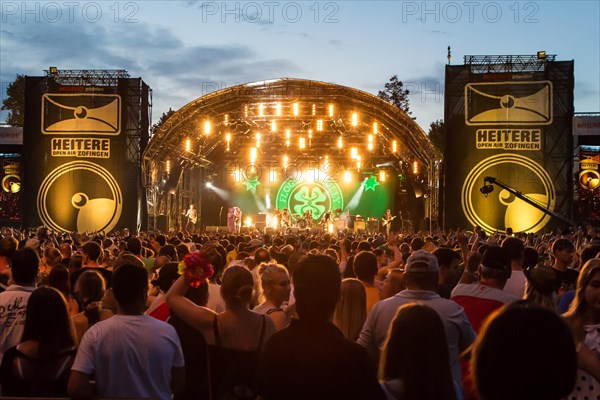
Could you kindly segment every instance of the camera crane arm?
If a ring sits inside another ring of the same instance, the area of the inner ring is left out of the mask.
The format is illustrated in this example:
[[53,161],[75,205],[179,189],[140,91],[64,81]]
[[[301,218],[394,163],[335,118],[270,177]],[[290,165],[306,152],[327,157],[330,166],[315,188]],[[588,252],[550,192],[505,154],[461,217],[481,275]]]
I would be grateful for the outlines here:
[[573,226],[577,226],[574,222],[559,214],[539,204],[524,194],[512,188],[494,177],[486,176],[484,179],[484,186],[480,190],[483,194],[487,194],[494,190],[491,184],[495,184],[501,188],[506,190],[520,199],[539,210],[556,218],[567,224]]

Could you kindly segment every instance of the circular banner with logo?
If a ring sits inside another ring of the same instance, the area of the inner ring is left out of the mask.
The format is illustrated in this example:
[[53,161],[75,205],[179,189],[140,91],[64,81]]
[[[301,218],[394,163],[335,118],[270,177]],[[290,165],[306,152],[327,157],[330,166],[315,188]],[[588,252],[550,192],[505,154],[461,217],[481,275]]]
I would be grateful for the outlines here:
[[498,231],[504,233],[508,227],[512,228],[514,232],[536,232],[540,230],[549,222],[550,216],[537,208],[520,199],[506,190],[496,186],[492,192],[486,195],[481,193],[480,189],[484,184],[484,177],[489,176],[493,177],[524,195],[544,208],[554,211],[556,198],[554,185],[550,177],[541,165],[527,157],[516,154],[507,153],[491,156],[481,161],[470,171],[465,180],[462,190],[462,209],[471,224],[479,226],[488,232]]
[[280,209],[288,208],[291,214],[303,215],[306,210],[310,211],[314,220],[319,220],[326,211],[339,209],[343,210],[344,206],[343,201],[343,194],[336,182],[309,182],[293,179],[287,179],[280,187],[277,194],[276,203],[276,207]]
[[118,183],[108,170],[94,163],[87,161],[72,161],[58,167],[48,174],[42,183],[38,192],[37,201],[38,214],[45,225],[57,231],[67,232],[76,231],[80,232],[101,231],[109,232],[115,227],[121,215],[122,209],[122,194]]

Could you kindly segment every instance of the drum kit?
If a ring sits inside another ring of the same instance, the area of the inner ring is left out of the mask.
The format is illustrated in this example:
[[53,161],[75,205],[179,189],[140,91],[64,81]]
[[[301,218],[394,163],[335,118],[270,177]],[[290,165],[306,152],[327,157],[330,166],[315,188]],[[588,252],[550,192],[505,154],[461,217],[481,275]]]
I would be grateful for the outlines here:
[[[296,227],[302,229],[308,229],[314,226],[317,222],[310,216],[306,216],[295,213],[291,215],[292,222],[291,227]],[[341,217],[343,212],[340,208],[330,211],[331,218],[331,223],[332,221],[336,227],[338,227],[345,223]],[[322,222],[322,224],[325,223],[330,222],[330,221]]]

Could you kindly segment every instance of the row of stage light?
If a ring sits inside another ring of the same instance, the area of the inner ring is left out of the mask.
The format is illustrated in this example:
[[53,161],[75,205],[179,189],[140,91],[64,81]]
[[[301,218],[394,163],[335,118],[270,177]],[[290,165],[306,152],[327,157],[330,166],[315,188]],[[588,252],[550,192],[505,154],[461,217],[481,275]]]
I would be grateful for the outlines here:
[[[263,173],[261,166],[257,166],[254,162],[249,163],[245,168],[235,168],[225,175],[232,176],[233,182],[238,183],[248,179],[256,177],[259,181],[266,177],[270,183],[275,183],[281,178],[307,181],[322,182],[330,180],[340,180],[346,183],[352,182],[355,174],[351,168],[341,168],[337,164],[334,168],[326,157],[325,162],[320,165],[319,168],[314,168],[302,170],[297,168],[293,165],[289,164],[289,159],[285,155],[283,165],[269,164],[265,166],[266,171]],[[385,182],[392,169],[383,169],[374,170],[367,171],[367,174],[377,174],[379,182]],[[416,160],[412,165],[412,173],[417,176],[419,169]],[[167,159],[165,171],[168,175],[171,170],[171,161]],[[357,172],[361,173],[361,166],[357,165]]]
[[[283,166],[289,163],[290,156],[295,150],[303,152],[312,146],[313,139],[320,133],[325,133],[327,124],[334,124],[344,120],[342,114],[334,104],[327,104],[324,111],[322,106],[315,103],[310,105],[310,113],[302,113],[307,107],[299,102],[287,103],[276,102],[272,103],[261,103],[243,106],[242,116],[246,119],[258,119],[265,123],[265,130],[254,132],[254,145],[247,150],[249,162],[254,165],[258,160],[261,147],[264,143],[265,135],[283,133],[282,140],[291,153],[282,155]],[[204,140],[217,132],[223,136],[223,142],[226,152],[230,152],[232,143],[235,139],[233,134],[229,129],[231,123],[230,114],[223,114],[221,121],[215,122],[211,119],[205,119],[200,122],[200,135],[196,138],[190,137],[184,138],[182,146],[186,152],[192,152],[195,140]],[[378,136],[382,134],[379,122],[373,120],[369,125],[369,132],[365,134],[365,145],[363,149],[366,155],[362,154],[356,145],[349,148],[349,159],[359,171],[364,166],[369,154],[373,154],[376,149]],[[292,118],[293,122],[298,117],[315,119],[310,124],[310,128],[294,134],[292,129],[285,128],[285,122],[279,119]],[[342,153],[347,150],[343,133],[339,132],[331,136],[338,136],[332,142],[330,148]],[[354,111],[348,114],[351,128],[355,134],[361,123],[359,113]],[[387,142],[388,149],[392,154],[398,156],[399,152],[399,144],[397,139],[393,139]],[[166,160],[165,170],[170,173],[170,160]],[[417,161],[414,161],[414,169],[418,168]],[[292,147],[293,141],[298,144]],[[326,160],[329,155],[325,155]]]

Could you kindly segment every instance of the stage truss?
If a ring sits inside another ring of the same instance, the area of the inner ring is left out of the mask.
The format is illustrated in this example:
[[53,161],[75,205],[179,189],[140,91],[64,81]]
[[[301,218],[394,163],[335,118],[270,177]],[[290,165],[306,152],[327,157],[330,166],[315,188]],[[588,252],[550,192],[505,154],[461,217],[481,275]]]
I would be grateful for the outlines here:
[[[182,189],[188,196],[193,196],[194,186],[181,177],[181,170],[200,170],[205,178],[220,171],[228,171],[268,164],[282,170],[298,164],[319,168],[325,161],[340,169],[387,170],[402,173],[416,172],[414,177],[424,188],[427,217],[434,223],[438,220],[439,179],[441,160],[422,128],[410,117],[391,104],[367,92],[326,82],[284,78],[239,85],[210,93],[191,102],[170,116],[152,137],[143,155],[142,164],[145,176],[150,217],[165,213],[164,209],[169,191]],[[176,213],[183,207],[179,198]],[[251,151],[255,151],[254,160],[250,158]],[[351,157],[354,152],[361,158]],[[303,139],[304,147],[299,147]]]

